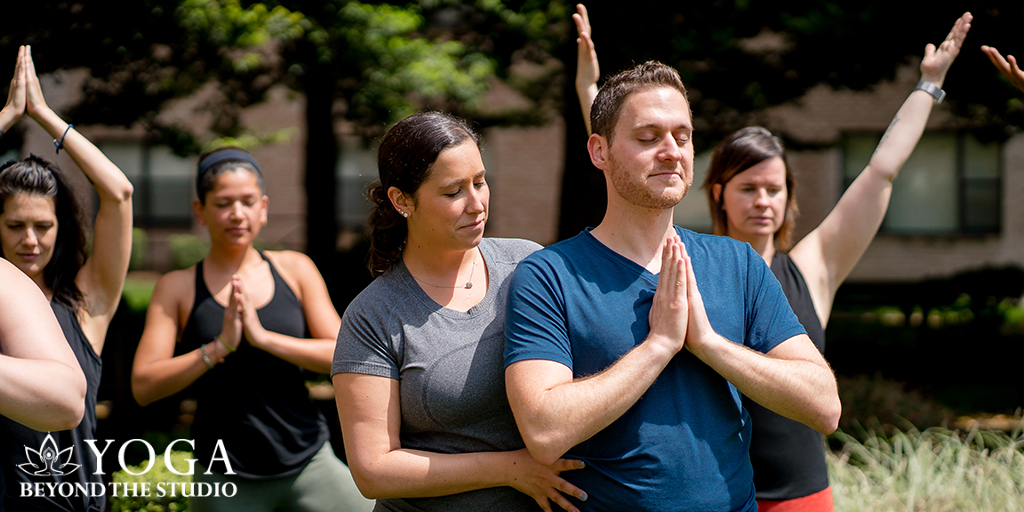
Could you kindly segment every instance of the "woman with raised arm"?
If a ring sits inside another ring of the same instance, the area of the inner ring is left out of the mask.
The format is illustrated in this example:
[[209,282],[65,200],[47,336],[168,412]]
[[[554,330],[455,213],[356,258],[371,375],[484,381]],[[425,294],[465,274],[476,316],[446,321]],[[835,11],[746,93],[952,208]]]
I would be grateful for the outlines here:
[[418,113],[399,122],[384,135],[378,152],[379,181],[370,186],[369,197],[376,206],[369,219],[372,228],[369,267],[376,279],[349,305],[342,320],[332,371],[346,449],[357,485],[366,496],[377,499],[376,511],[552,510],[551,501],[568,511],[576,510],[561,492],[585,499],[584,493],[561,478],[559,472],[581,467],[581,462],[561,459],[550,467],[539,464],[528,453],[517,428],[505,393],[503,364],[504,322],[509,278],[520,260],[541,247],[527,240],[483,238],[490,197],[476,134],[463,121],[441,113]]
[[[132,185],[118,167],[47,106],[34,67],[30,47],[21,46],[8,100],[0,115],[0,126],[4,131],[27,114],[53,137],[58,152],[64,148],[91,182],[100,200],[92,238],[92,255],[86,256],[86,223],[67,178],[55,164],[33,155],[0,167],[0,239],[3,257],[34,281],[49,301],[89,386],[84,401],[84,417],[76,429],[52,434],[59,451],[71,448],[82,468],[62,476],[51,470],[47,476],[13,469],[5,472],[8,493],[4,510],[104,510],[105,495],[93,493],[75,493],[71,496],[21,497],[17,489],[20,483],[65,482],[77,484],[102,483],[93,453],[83,442],[94,437],[96,425],[95,407],[102,366],[100,357],[108,328],[118,305],[127,272],[132,242]],[[28,462],[26,448],[39,449],[49,435],[3,419],[0,430],[12,443],[5,445],[0,460],[9,467]]]
[[[779,280],[795,313],[820,351],[824,352],[824,331],[838,287],[854,268],[880,227],[888,205],[894,179],[920,139],[933,105],[945,95],[941,88],[948,69],[959,52],[973,19],[970,13],[965,13],[938,47],[928,43],[920,66],[921,80],[898,111],[866,167],[819,226],[793,247],[792,240],[796,211],[793,175],[787,166],[782,142],[762,127],[748,127],[729,135],[714,151],[705,186],[716,233],[748,242],[764,259]],[[828,511],[833,509],[821,434],[772,412],[745,398],[743,402],[753,421],[750,451],[759,511]],[[597,64],[586,9],[581,4],[573,16],[580,34],[577,88],[586,118],[593,99],[587,87],[590,76],[596,77]]]
[[193,511],[368,511],[373,504],[359,495],[348,470],[331,449],[326,421],[310,397],[306,384],[310,372],[326,373],[329,369],[340,321],[319,271],[306,255],[292,251],[259,251],[252,246],[267,219],[268,198],[264,193],[262,171],[253,156],[237,148],[222,148],[200,156],[196,180],[197,198],[192,204],[197,221],[210,232],[210,251],[196,266],[162,275],[155,288],[132,370],[132,392],[142,406],[174,394],[192,385],[198,405],[192,429],[195,458],[199,461],[193,476],[196,481],[235,486],[236,495],[190,498]]

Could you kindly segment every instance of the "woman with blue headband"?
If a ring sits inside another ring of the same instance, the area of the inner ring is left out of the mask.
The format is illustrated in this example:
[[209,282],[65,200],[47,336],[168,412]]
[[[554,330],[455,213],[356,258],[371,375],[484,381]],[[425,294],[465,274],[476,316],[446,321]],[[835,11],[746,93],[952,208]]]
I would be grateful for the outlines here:
[[210,252],[194,267],[165,274],[156,285],[132,371],[132,392],[142,406],[190,387],[199,401],[191,434],[197,464],[192,478],[232,490],[217,496],[189,499],[193,511],[259,510],[334,511],[369,510],[373,505],[358,493],[350,474],[331,449],[326,421],[311,399],[305,385],[310,372],[325,373],[330,370],[340,318],[332,304],[320,273],[308,256],[292,251],[257,251],[252,244],[267,221],[268,196],[264,195],[262,171],[251,154],[236,148],[222,148],[201,156],[196,179],[197,198],[192,204],[197,221],[210,232]]

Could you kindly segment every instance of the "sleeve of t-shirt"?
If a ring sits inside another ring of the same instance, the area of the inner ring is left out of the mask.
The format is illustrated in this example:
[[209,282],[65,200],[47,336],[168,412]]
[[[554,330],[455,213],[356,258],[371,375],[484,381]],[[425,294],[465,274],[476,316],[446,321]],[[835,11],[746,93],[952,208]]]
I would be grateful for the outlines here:
[[747,245],[748,276],[747,283],[748,308],[747,315],[748,322],[746,340],[749,347],[765,354],[779,344],[806,331],[795,315],[777,279],[762,258],[751,248]]
[[533,359],[542,359],[558,362],[572,369],[572,358],[569,340],[563,292],[557,278],[557,269],[544,256],[545,251],[540,251],[521,262],[512,276],[505,327],[505,347],[504,358],[506,367],[518,361]]
[[[346,310],[343,316],[332,364],[331,376],[338,373],[357,373],[398,379],[400,365],[387,328],[387,320],[389,316],[381,301],[361,300],[358,296]],[[377,302],[377,306],[373,307],[373,302]]]

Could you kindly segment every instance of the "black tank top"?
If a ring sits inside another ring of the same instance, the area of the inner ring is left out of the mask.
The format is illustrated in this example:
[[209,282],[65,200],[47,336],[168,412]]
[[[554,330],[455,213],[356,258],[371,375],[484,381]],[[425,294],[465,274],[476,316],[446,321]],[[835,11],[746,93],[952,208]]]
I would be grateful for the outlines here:
[[[243,339],[238,349],[197,380],[192,387],[198,404],[192,431],[195,458],[203,465],[210,465],[218,440],[222,441],[233,471],[240,476],[257,479],[287,476],[301,471],[329,437],[326,421],[310,398],[305,383],[310,374],[300,367],[250,345]],[[203,279],[203,269],[201,262],[196,265],[194,304],[175,354],[187,353],[212,340],[221,332],[225,308],[213,299]],[[274,282],[274,294],[270,302],[256,312],[265,330],[303,339],[309,336],[301,303],[267,258],[260,254],[268,263]],[[227,471],[222,462],[214,462],[209,469],[222,473]]]
[[[805,425],[781,416],[744,397],[744,405],[752,419],[750,456],[754,471],[754,480],[757,498],[768,500],[789,500],[809,495],[823,490],[829,486],[823,446],[823,435]],[[787,254],[776,252],[771,265],[771,270],[779,281],[794,312],[819,351],[824,352],[824,331],[813,305],[808,287],[800,271]]]
[[[105,509],[106,499],[101,475],[96,475],[97,461],[93,451],[83,441],[95,439],[97,395],[102,371],[102,360],[96,353],[83,332],[74,311],[67,305],[51,301],[51,308],[84,373],[87,384],[84,416],[79,426],[71,430],[46,433],[34,430],[4,417],[0,417],[0,462],[5,468],[4,475],[7,494],[2,501],[2,510],[9,512],[46,510],[51,511],[76,511],[99,512]],[[20,497],[22,483],[83,484],[83,489],[93,484],[87,491],[76,489],[65,497],[59,492],[41,497]],[[47,464],[41,464],[47,453],[62,455]],[[55,444],[46,443],[49,435]]]

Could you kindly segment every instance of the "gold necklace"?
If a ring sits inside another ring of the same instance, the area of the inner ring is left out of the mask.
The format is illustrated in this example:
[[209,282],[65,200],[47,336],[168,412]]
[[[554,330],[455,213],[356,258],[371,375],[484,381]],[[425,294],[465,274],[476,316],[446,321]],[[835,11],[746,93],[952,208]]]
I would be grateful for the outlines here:
[[410,275],[417,281],[423,284],[438,288],[447,288],[454,289],[458,288],[471,289],[473,286],[473,277],[475,273],[476,262],[475,257],[472,264],[471,274],[468,281],[461,286],[439,285],[427,282],[417,277],[410,272]]

